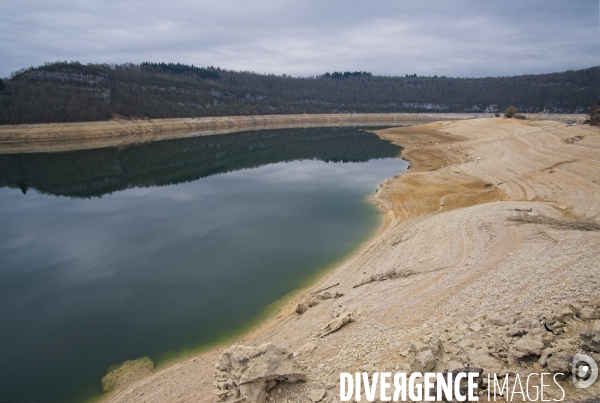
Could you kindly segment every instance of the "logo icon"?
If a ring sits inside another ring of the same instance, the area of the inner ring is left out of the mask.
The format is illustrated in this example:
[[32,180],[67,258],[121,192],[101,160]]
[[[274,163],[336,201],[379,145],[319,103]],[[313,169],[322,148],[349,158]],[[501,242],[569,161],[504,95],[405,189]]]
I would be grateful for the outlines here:
[[591,386],[598,379],[598,367],[595,361],[589,356],[582,354],[576,354],[573,359],[572,364],[572,380],[575,387],[580,388],[586,388]]

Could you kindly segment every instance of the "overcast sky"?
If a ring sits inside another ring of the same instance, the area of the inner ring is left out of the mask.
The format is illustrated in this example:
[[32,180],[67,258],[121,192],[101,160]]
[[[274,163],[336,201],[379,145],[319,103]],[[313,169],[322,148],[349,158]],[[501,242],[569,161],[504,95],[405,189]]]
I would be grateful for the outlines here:
[[12,71],[49,61],[66,60],[87,63],[115,63],[153,61],[178,62],[200,66],[212,65],[227,69],[305,76],[321,74],[327,71],[366,70],[378,75],[405,75],[491,76],[562,71],[600,65],[599,0],[513,0],[494,1],[432,0],[407,1],[293,0],[221,0],[217,1],[195,0],[0,0],[0,76],[5,77]]

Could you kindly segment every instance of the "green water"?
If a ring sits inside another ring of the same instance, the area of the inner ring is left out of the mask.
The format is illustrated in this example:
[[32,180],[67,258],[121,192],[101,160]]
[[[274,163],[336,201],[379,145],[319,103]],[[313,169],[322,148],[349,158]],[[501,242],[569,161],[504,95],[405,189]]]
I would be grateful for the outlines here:
[[348,255],[377,227],[381,215],[366,200],[382,181],[406,170],[406,163],[396,157],[401,149],[369,133],[354,129],[329,128],[260,131],[159,142],[122,150],[103,149],[64,153],[0,156],[0,393],[0,401],[69,402],[100,394],[100,380],[110,366],[128,359],[146,356],[159,361],[215,342],[238,332],[261,317],[266,307],[303,284],[321,270]]

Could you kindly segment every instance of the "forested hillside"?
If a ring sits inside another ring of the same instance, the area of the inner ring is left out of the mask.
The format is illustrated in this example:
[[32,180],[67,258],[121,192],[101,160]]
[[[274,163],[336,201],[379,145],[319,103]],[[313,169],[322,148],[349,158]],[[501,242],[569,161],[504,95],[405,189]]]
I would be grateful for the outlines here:
[[118,115],[125,117],[152,118],[220,116],[268,114],[379,112],[502,112],[508,105],[515,104],[519,112],[583,113],[599,99],[600,79],[600,67],[550,74],[479,78],[422,77],[416,75],[401,77],[375,76],[367,72],[333,72],[314,77],[302,78],[231,71],[211,67],[203,68],[178,64],[151,63],[116,65],[101,65],[60,62],[22,70],[12,74],[10,78],[0,81],[0,124],[7,124],[106,120]]

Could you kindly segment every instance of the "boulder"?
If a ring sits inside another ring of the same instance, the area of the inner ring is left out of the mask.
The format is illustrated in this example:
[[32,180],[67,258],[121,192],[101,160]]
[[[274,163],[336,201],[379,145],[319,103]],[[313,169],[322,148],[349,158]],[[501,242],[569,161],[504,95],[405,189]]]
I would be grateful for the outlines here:
[[571,372],[571,368],[573,357],[572,355],[562,352],[552,353],[552,355],[546,359],[546,368],[553,374],[561,373],[564,374],[558,378],[565,379]]
[[432,352],[434,356],[439,357],[444,354],[444,348],[442,343],[437,336],[433,335],[424,336],[421,341],[415,341],[411,342],[409,349],[409,353],[416,354],[427,350]]
[[544,348],[544,343],[539,339],[532,337],[525,337],[518,340],[509,350],[507,358],[509,365],[514,365],[520,360],[534,356],[540,356]]
[[512,348],[511,351],[516,358],[520,358],[532,355],[541,355],[544,348],[543,342],[539,340],[531,338],[522,338],[515,343]]
[[269,342],[258,347],[235,345],[226,350],[222,353],[216,366],[215,392],[218,397],[218,402],[225,402],[230,403],[239,402],[266,403],[269,390],[281,382],[294,383],[307,380],[304,370],[295,360],[291,352],[286,349],[277,347]]
[[295,312],[300,315],[304,313],[308,308],[308,306],[307,305],[303,303],[299,303],[296,308]]
[[311,402],[314,403],[321,402],[325,396],[327,390],[323,389],[312,389],[307,395]]
[[425,350],[418,353],[411,362],[410,367],[412,372],[420,372],[422,373],[427,372],[431,372],[435,368],[436,364],[436,359],[434,355],[431,350]]
[[502,372],[503,368],[500,362],[481,349],[477,350],[472,350],[467,353],[467,357],[469,361],[469,364],[475,367],[482,368],[484,373],[498,373]]

